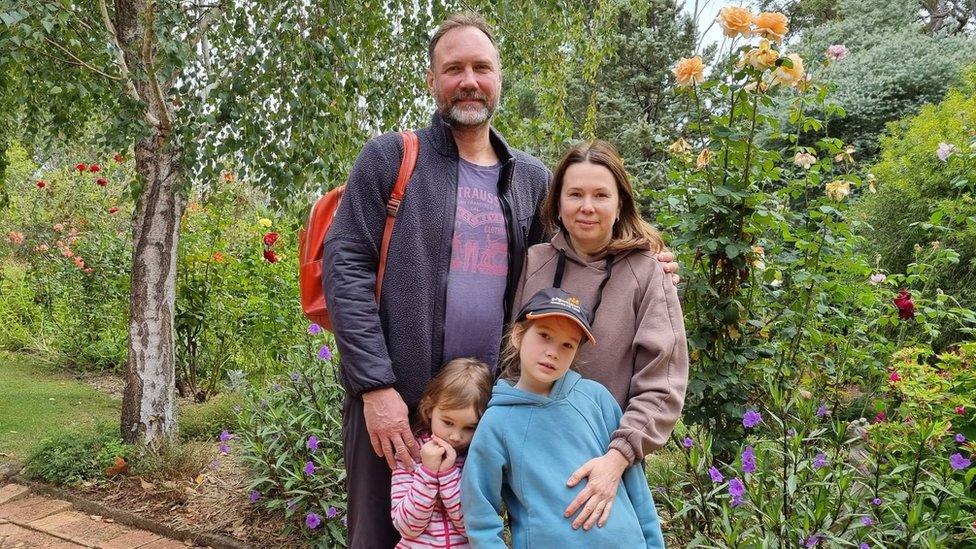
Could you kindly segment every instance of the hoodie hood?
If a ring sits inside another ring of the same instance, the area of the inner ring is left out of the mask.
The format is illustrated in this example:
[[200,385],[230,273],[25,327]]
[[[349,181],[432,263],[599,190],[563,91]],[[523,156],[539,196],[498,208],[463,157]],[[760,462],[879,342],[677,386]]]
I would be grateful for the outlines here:
[[489,407],[506,406],[542,406],[565,399],[570,392],[582,378],[579,373],[569,369],[564,376],[555,382],[549,396],[544,396],[524,391],[515,387],[511,382],[500,378],[494,386],[491,399],[488,404]]

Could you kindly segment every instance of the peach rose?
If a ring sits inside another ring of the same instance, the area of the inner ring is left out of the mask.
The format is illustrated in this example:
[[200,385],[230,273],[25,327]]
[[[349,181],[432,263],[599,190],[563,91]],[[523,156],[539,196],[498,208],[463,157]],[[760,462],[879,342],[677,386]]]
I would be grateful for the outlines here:
[[779,57],[778,52],[772,49],[768,40],[762,39],[758,47],[750,50],[741,57],[738,64],[739,68],[747,66],[757,70],[764,70],[773,66]]
[[792,87],[797,85],[804,80],[805,75],[803,61],[799,54],[791,53],[786,57],[792,62],[792,67],[785,64],[778,66],[772,73],[773,83]]
[[721,9],[716,19],[723,29],[725,36],[729,37],[742,36],[747,37],[752,35],[752,25],[754,16],[746,8],[730,6]]
[[709,148],[704,148],[700,153],[697,158],[696,163],[696,169],[700,170],[709,165],[712,159],[712,152]]
[[681,155],[686,153],[690,151],[692,147],[687,141],[680,137],[668,147],[668,151],[673,154],[677,155]]
[[691,58],[683,58],[679,60],[673,70],[677,83],[679,87],[687,87],[696,84],[700,84],[704,81],[702,60],[700,56],[696,56]]
[[794,156],[793,163],[799,167],[806,169],[810,169],[811,166],[817,162],[816,156],[807,152],[797,152]]
[[779,12],[763,12],[754,18],[755,29],[755,33],[759,35],[777,42],[781,42],[789,30],[787,17],[783,14]]

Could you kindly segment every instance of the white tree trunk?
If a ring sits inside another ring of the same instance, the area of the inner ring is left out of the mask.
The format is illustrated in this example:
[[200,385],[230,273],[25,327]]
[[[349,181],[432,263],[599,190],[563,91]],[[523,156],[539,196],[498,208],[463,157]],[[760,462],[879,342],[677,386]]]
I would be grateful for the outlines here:
[[122,438],[132,443],[143,437],[148,445],[156,446],[175,431],[175,362],[174,329],[176,282],[176,268],[180,221],[186,202],[185,194],[180,186],[181,179],[178,154],[170,149],[171,142],[158,135],[139,141],[136,148],[136,166],[144,186],[137,201],[133,224],[133,260],[132,264],[129,330],[129,355],[126,369],[122,413]]

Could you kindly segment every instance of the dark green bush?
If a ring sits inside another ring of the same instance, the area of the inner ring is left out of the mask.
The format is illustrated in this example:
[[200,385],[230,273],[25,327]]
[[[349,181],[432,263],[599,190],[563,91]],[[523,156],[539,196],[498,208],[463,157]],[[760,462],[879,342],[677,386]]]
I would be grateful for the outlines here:
[[214,441],[223,430],[236,431],[239,425],[238,414],[239,407],[244,403],[244,398],[241,394],[234,392],[220,393],[204,403],[185,405],[179,411],[178,423],[180,439],[184,441],[198,440],[203,441]]
[[125,444],[121,441],[117,427],[105,425],[99,425],[91,429],[59,434],[42,443],[27,457],[24,470],[26,476],[54,484],[72,485],[87,481],[97,481],[105,478],[105,470],[114,465],[116,457],[123,457],[128,463],[136,453],[134,446]]

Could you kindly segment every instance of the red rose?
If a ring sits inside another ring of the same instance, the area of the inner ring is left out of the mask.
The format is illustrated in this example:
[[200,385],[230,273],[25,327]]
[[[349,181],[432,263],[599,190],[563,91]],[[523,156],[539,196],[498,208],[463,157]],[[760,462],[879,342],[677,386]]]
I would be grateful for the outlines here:
[[100,170],[100,166],[97,164],[93,164],[89,166],[89,171],[92,173],[98,173]]
[[120,164],[124,162],[125,160],[124,156],[120,153],[116,153],[113,158],[115,162]]
[[263,256],[267,261],[271,263],[275,263],[279,261],[279,258],[273,250],[268,249],[263,252]]
[[908,290],[903,288],[895,299],[893,301],[899,312],[899,318],[905,320],[912,320],[915,316],[915,305]]
[[110,208],[109,207],[108,213],[111,214],[115,214],[119,209],[119,208],[114,206]]
[[45,188],[46,184],[46,182],[42,180],[38,180],[36,183],[36,186],[41,189]]
[[83,163],[78,163],[75,168],[78,172],[83,172],[87,169],[87,165]]
[[275,232],[267,232],[263,237],[263,241],[266,246],[272,246],[276,243],[279,238],[279,234]]
[[96,182],[98,186],[105,187],[108,183],[108,181],[104,178],[98,178]]

